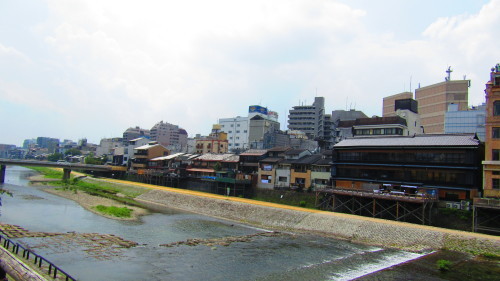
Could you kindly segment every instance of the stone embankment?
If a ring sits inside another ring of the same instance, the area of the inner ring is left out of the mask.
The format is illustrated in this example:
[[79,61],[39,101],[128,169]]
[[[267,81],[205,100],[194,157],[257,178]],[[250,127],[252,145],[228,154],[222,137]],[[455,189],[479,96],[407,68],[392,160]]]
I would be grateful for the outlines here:
[[421,251],[445,249],[478,254],[487,253],[500,255],[500,237],[413,224],[337,213],[314,210],[238,198],[199,193],[190,191],[149,186],[154,189],[137,197],[136,200],[159,208],[163,206],[220,218],[227,219],[260,227],[282,230],[292,230],[305,231],[329,235],[359,243],[364,243],[386,247],[393,247],[413,251]]

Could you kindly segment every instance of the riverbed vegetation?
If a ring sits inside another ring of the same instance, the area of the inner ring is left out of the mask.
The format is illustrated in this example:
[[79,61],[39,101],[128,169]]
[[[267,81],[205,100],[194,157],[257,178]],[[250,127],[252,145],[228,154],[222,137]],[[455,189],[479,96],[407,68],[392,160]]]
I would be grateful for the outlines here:
[[61,180],[63,173],[60,169],[47,168],[43,167],[29,167],[29,168],[37,171],[42,174],[47,178],[54,179],[60,179],[57,181],[43,182],[42,184],[53,186],[62,189],[76,192],[80,190],[89,194],[99,196],[117,201],[128,205],[142,207],[142,204],[132,199],[147,191],[145,188],[135,187],[109,183],[105,183],[97,180],[80,175],[76,177],[72,176],[71,180],[65,182]]
[[62,170],[44,167],[30,167],[32,166],[26,168],[28,168],[37,171],[45,176],[45,178],[56,179],[62,179],[63,175],[63,171]]
[[125,207],[108,206],[98,205],[93,209],[103,214],[121,218],[130,218],[133,210],[129,208]]

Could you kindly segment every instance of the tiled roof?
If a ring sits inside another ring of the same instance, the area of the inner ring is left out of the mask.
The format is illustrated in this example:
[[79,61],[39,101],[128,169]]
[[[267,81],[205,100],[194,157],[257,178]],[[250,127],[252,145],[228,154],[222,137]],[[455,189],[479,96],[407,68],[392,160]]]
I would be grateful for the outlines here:
[[322,165],[320,166],[330,165],[332,161],[331,159],[321,159],[315,163],[313,164],[316,165]]
[[297,155],[307,150],[308,149],[292,149],[287,151],[284,153],[287,155]]
[[201,155],[197,158],[196,159],[196,160],[205,161],[212,161],[231,162],[238,162],[239,160],[239,156],[232,154],[222,154],[209,153]]
[[292,149],[289,147],[274,147],[270,149],[269,148],[268,152],[282,152]]
[[240,154],[240,156],[260,156],[265,154],[266,152],[267,154],[267,150],[250,149],[245,152]]
[[455,146],[479,146],[479,141],[474,134],[445,134],[441,135],[433,134],[428,134],[426,135],[417,135],[413,137],[375,137],[353,138],[343,140],[334,146],[334,148],[355,147],[397,147],[420,146],[442,146],[446,147]]
[[311,155],[305,156],[299,159],[294,160],[293,159],[291,163],[294,164],[313,164],[322,159],[322,156],[317,154],[315,155]]
[[275,163],[280,161],[284,159],[280,158],[277,158],[270,157],[260,160],[260,162],[269,163]]

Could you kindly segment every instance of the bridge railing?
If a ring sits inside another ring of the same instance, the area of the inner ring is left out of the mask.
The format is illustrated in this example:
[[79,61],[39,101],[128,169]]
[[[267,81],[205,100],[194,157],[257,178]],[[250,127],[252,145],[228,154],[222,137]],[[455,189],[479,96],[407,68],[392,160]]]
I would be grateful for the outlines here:
[[[33,264],[43,270],[46,270],[48,275],[57,280],[59,273],[59,277],[67,281],[71,280],[74,281],[78,280],[67,273],[43,257],[33,252],[19,244],[7,238],[0,234],[0,243],[3,247],[17,256],[23,258],[28,261],[33,261]],[[22,252],[20,255],[19,253],[21,248]]]

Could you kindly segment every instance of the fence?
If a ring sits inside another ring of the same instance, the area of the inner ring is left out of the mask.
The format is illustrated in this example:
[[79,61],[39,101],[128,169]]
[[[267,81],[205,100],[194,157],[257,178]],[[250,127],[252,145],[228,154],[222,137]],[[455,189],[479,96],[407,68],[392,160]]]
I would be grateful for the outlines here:
[[[0,234],[0,244],[6,249],[19,257],[21,257],[28,261],[33,260],[33,264],[39,267],[43,271],[45,266],[47,271],[48,275],[55,279],[58,278],[58,275],[67,281],[71,280],[76,281],[76,279],[71,276],[55,265],[46,259],[25,248],[18,243],[16,243]],[[20,249],[22,250],[22,255],[19,254]]]

